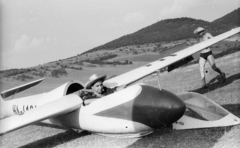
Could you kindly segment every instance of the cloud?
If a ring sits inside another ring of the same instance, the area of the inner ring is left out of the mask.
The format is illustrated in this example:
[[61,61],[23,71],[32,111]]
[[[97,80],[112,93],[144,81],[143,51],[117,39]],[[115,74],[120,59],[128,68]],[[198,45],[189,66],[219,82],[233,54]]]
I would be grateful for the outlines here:
[[38,48],[43,46],[44,42],[49,42],[50,40],[50,39],[48,36],[46,39],[42,38],[38,39],[36,38],[32,38],[32,39],[28,36],[25,34],[23,35],[22,35],[20,39],[16,40],[14,48],[14,51],[20,52],[22,51],[31,50],[38,49]]
[[136,23],[144,21],[145,17],[145,15],[141,12],[134,12],[132,13],[128,13],[124,18],[124,22],[127,23]]

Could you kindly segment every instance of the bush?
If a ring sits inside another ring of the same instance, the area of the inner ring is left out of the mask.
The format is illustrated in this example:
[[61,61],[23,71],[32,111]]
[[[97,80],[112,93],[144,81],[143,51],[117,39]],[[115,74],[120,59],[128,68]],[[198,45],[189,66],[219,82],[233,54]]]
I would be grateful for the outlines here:
[[136,54],[137,56],[138,52],[134,50],[133,53],[135,56]]
[[62,75],[65,75],[66,77],[67,73],[65,69],[66,68],[58,68],[60,69],[56,69],[51,72],[51,76],[53,77],[57,77],[56,78]]
[[77,70],[83,70],[83,68],[81,67],[77,67],[71,66],[67,68]]
[[4,70],[0,71],[0,75],[3,75],[3,77],[8,77],[20,74],[26,73],[34,70],[28,69],[11,69],[9,70]]
[[39,70],[41,71],[32,72],[32,75],[35,75],[41,77],[43,77],[48,74],[47,73],[45,70]]
[[21,74],[23,75],[19,75],[15,77],[14,78],[14,79],[22,81],[26,81],[28,79],[33,79],[33,77],[31,76],[27,76],[29,75]]
[[91,65],[91,64],[95,64],[102,65],[106,64],[107,65],[116,65],[114,66],[119,65],[125,65],[132,64],[132,62],[127,60],[123,61],[109,61],[95,60],[89,60],[85,62],[92,63],[88,65],[86,66],[90,67],[97,67],[94,65],[95,66]]

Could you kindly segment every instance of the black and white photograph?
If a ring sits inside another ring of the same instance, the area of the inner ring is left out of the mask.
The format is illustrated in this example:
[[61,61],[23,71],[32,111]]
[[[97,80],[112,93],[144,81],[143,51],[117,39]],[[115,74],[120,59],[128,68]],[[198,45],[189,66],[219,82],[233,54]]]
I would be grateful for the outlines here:
[[0,148],[7,148],[240,148],[240,0],[0,0]]

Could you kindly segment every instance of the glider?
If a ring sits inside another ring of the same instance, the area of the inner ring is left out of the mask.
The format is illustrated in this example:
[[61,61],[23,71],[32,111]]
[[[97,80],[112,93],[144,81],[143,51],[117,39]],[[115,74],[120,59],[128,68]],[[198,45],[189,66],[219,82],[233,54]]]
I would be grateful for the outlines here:
[[133,83],[166,67],[173,69],[189,61],[191,55],[222,40],[240,32],[240,27],[238,27],[215,37],[165,57],[141,67],[105,81],[104,86],[111,87],[126,85],[125,89],[96,100],[85,106],[83,101],[75,92],[84,88],[83,83],[77,80],[70,81],[60,86],[49,92],[11,100],[4,100],[5,98],[27,89],[43,81],[43,79],[37,80],[2,92],[0,97],[0,133],[1,135],[31,124],[39,122],[46,122],[52,124],[69,128],[78,131],[85,130],[97,134],[114,137],[138,137],[150,134],[156,129],[170,126],[175,130],[229,126],[240,124],[240,119],[208,98],[198,93],[188,92],[180,93],[176,94],[161,88],[157,88],[140,83],[136,84]]

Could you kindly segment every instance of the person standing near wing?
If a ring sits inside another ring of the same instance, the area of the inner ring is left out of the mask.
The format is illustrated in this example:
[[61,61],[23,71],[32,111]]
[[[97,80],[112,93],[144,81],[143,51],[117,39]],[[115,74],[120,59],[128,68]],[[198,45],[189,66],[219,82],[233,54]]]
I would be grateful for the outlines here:
[[[202,88],[207,88],[205,72],[204,71],[206,62],[208,61],[214,71],[218,72],[221,76],[222,78],[222,82],[225,82],[226,80],[226,78],[225,73],[224,73],[216,66],[214,58],[211,50],[209,46],[208,48],[206,48],[201,51],[200,50],[199,67],[201,76],[202,84]],[[198,34],[200,37],[200,42],[206,41],[207,40],[213,37],[210,33],[206,32],[205,28],[199,27],[198,28],[194,30],[194,34]]]

